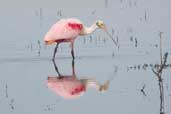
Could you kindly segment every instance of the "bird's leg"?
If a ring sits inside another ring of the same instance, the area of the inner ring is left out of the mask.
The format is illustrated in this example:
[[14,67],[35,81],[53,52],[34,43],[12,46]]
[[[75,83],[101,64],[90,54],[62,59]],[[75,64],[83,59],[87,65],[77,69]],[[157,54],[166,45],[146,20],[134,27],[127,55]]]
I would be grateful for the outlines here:
[[55,59],[55,57],[59,43],[57,43],[55,47],[52,60],[54,61]]
[[71,42],[71,53],[73,60],[75,59],[74,52],[74,44],[75,43]]
[[75,63],[73,58],[72,63],[72,74],[74,78],[76,78],[75,69]]
[[56,64],[55,60],[52,60],[52,61],[54,65],[54,67],[60,79],[62,77],[60,73]]

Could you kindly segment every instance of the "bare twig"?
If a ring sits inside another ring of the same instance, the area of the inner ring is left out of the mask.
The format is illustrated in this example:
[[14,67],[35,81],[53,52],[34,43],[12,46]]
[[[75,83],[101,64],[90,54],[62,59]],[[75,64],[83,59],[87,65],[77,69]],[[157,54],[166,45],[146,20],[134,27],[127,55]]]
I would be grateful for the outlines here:
[[160,63],[158,67],[156,67],[156,72],[153,68],[152,70],[153,72],[156,76],[158,80],[159,89],[160,95],[160,114],[164,114],[164,88],[163,84],[162,73],[163,69],[167,67],[169,65],[166,64],[167,62],[168,53],[167,52],[164,54],[164,58],[162,55],[163,55],[162,52],[162,36],[163,32],[161,32],[159,33],[160,39]]
[[147,96],[144,90],[146,86],[144,85],[146,84],[144,84],[140,91],[142,92],[144,96]]
[[5,95],[7,99],[8,97],[8,85],[6,83],[5,90]]
[[162,63],[162,36],[163,32],[159,32],[160,42],[160,55],[161,65]]

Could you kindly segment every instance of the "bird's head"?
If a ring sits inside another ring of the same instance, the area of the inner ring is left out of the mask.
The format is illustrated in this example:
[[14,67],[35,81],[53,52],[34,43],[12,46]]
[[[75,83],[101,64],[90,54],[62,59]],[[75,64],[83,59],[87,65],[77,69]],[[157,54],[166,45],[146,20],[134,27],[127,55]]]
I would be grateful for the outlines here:
[[113,41],[116,46],[117,46],[117,43],[112,36],[113,35],[110,35],[103,21],[99,20],[97,21],[96,22],[96,26],[99,28],[104,30],[109,36]]
[[101,29],[105,29],[105,25],[103,21],[99,20],[97,21],[96,22],[96,26]]

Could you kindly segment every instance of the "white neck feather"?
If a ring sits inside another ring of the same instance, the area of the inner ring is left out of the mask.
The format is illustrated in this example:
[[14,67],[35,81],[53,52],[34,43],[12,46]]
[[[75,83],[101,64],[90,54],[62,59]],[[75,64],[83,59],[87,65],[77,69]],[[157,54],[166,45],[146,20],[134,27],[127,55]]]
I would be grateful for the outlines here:
[[94,24],[93,24],[89,27],[83,26],[83,28],[80,34],[81,35],[86,35],[91,33],[97,29],[98,28],[95,22]]
[[96,81],[91,79],[84,79],[84,82],[83,83],[85,84],[86,88],[88,88],[92,87],[96,89],[97,90],[101,89],[100,88],[100,84]]
[[95,80],[91,79],[83,79],[81,80],[82,82],[86,87],[87,88],[91,88],[92,87],[101,92],[106,91],[108,88],[109,84],[109,80],[108,80],[103,84],[102,85]]

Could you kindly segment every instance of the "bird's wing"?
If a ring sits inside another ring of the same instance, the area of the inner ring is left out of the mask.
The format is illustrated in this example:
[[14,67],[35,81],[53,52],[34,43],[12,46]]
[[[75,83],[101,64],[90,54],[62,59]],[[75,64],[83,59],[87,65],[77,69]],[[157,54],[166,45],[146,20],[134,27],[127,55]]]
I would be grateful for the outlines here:
[[51,27],[51,28],[47,33],[45,37],[45,41],[55,41],[63,39],[65,39],[65,40],[74,38],[78,36],[82,29],[82,23],[80,21],[72,19],[63,19],[59,21]]

